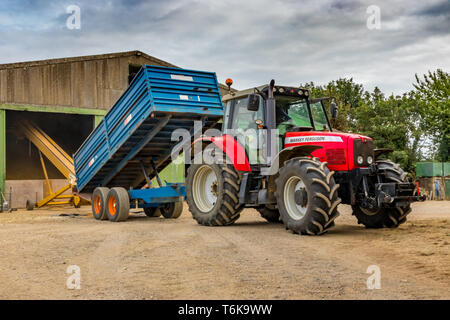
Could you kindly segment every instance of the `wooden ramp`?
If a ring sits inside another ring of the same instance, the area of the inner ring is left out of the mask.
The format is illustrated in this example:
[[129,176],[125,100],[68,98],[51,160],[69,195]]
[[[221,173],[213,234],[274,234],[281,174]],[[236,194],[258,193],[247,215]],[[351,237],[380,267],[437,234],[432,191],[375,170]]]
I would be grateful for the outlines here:
[[[78,195],[72,193],[71,195],[64,195],[62,194],[68,190],[72,190],[75,185],[75,172],[73,158],[68,155],[55,141],[36,125],[29,121],[24,121],[18,124],[19,128],[27,138],[27,139],[35,145],[39,151],[41,163],[46,181],[46,186],[49,191],[49,195],[45,197],[36,204],[35,205],[39,208],[46,205],[56,205],[71,204],[78,208],[83,203],[89,203],[89,200],[82,198]],[[61,172],[68,181],[68,184],[59,190],[53,191],[50,183],[42,154]],[[28,210],[32,208],[31,204],[28,208]]]

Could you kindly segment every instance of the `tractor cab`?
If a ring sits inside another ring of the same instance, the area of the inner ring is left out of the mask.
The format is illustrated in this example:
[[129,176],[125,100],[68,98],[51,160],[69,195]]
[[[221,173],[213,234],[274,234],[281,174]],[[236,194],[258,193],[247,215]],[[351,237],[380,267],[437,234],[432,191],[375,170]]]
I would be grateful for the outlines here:
[[[223,99],[225,106],[225,114],[224,129],[245,128],[263,128],[272,129],[277,128],[281,134],[290,131],[324,131],[328,132],[332,131],[330,123],[322,101],[330,98],[309,100],[309,90],[302,88],[279,86],[273,86],[273,97],[275,104],[275,119],[268,119],[267,101],[269,98],[269,90],[270,86],[266,85],[255,88],[241,91],[237,93],[225,95]],[[275,128],[269,128],[272,124]]]
[[[267,154],[266,147],[261,147],[261,142],[252,151],[249,143],[243,139],[255,140],[259,129],[276,130],[277,140],[276,147],[272,146],[273,153],[278,153],[294,141],[296,137],[313,134],[332,133],[332,128],[323,102],[331,98],[309,99],[309,92],[306,88],[296,87],[263,85],[258,87],[224,95],[225,111],[223,126],[224,133],[233,132],[235,137],[241,145],[245,146],[246,151],[251,163],[267,163],[265,154],[274,158],[275,154]],[[337,111],[335,103],[331,101],[330,108],[331,117],[336,117]]]

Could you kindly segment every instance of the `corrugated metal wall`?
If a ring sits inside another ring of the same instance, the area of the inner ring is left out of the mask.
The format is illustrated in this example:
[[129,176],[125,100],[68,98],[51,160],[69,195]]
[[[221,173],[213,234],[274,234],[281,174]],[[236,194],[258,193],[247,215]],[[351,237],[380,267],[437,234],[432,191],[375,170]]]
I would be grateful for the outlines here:
[[50,61],[46,64],[44,60],[34,63],[24,63],[0,65],[0,103],[23,104],[54,106],[69,106],[79,108],[102,109],[109,109],[128,86],[129,64],[135,64],[140,65],[144,64],[163,65],[168,65],[168,63],[159,63],[137,54],[125,56],[119,54],[106,57],[96,56],[78,61]]
[[[127,52],[92,56],[56,59],[28,62],[5,64],[0,65],[0,104],[16,104],[71,107],[108,110],[120,96],[128,86],[129,66],[146,64],[176,67],[169,63],[147,55],[138,51]],[[222,96],[227,92],[226,86],[220,85]]]

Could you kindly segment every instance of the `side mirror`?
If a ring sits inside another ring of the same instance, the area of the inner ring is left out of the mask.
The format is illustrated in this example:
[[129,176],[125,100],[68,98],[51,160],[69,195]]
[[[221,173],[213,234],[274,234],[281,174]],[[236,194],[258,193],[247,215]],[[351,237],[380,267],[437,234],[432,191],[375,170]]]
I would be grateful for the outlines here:
[[338,114],[338,108],[335,102],[331,102],[330,105],[330,112],[331,116],[333,119],[337,118]]
[[248,97],[248,99],[247,110],[252,111],[258,111],[259,107],[259,96],[256,94],[250,94]]

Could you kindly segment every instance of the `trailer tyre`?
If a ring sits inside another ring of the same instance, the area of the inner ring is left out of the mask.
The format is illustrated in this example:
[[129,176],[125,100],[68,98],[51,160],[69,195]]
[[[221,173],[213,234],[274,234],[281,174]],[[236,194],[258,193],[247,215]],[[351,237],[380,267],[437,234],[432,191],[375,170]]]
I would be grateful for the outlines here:
[[276,180],[276,196],[281,219],[285,225],[286,229],[291,230],[293,233],[305,235],[317,235],[322,234],[330,228],[334,226],[334,221],[339,215],[337,207],[341,201],[337,194],[339,184],[336,184],[333,177],[334,172],[329,170],[324,162],[306,157],[301,157],[286,161],[284,166],[279,170],[279,176]]
[[257,209],[261,216],[261,217],[265,219],[269,222],[274,223],[278,223],[282,222],[280,218],[280,214],[278,209],[274,206],[271,206],[267,205],[262,208],[259,208]]
[[107,205],[106,210],[109,221],[116,222],[125,221],[129,215],[130,206],[130,202],[128,193],[126,189],[121,187],[116,187],[111,189],[108,193],[107,200]]
[[[368,228],[381,228],[385,227],[390,228],[395,228],[407,221],[407,216],[411,211],[411,207],[409,204],[403,207],[385,208],[378,208],[371,210],[365,209],[358,206],[352,206],[353,212],[357,219],[359,224],[362,224]],[[397,164],[389,160],[382,159],[377,161],[378,168],[386,171],[385,172],[384,182],[395,182],[399,183],[403,182],[407,182],[407,173],[403,171],[399,164]]]
[[159,208],[155,207],[147,207],[145,208],[144,209],[144,213],[145,213],[147,217],[159,217],[161,216],[161,212],[160,212]]
[[104,220],[108,219],[106,212],[106,208],[107,198],[109,190],[109,188],[103,187],[96,187],[92,195],[92,201],[91,199],[92,206],[92,210],[94,218],[98,220]]
[[238,219],[243,208],[239,203],[240,178],[233,165],[227,164],[200,164],[198,165],[191,165],[188,169],[186,182],[187,188],[187,193],[186,200],[190,211],[193,217],[199,224],[209,226],[220,226],[231,225]]
[[164,218],[169,219],[176,219],[181,215],[183,208],[183,203],[180,201],[176,202],[174,202],[166,204],[160,207],[159,210],[164,217]]

